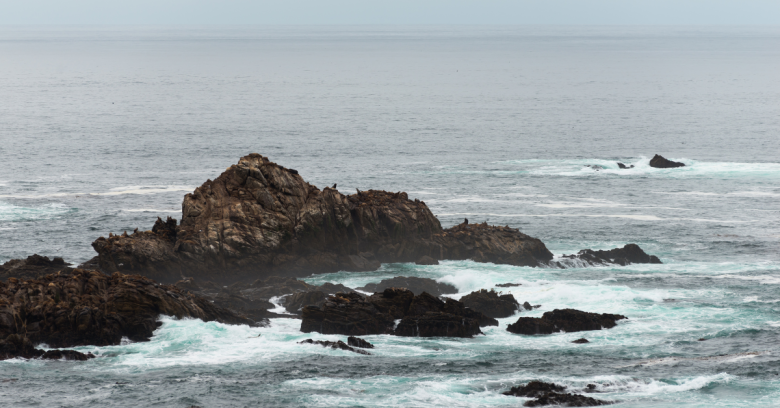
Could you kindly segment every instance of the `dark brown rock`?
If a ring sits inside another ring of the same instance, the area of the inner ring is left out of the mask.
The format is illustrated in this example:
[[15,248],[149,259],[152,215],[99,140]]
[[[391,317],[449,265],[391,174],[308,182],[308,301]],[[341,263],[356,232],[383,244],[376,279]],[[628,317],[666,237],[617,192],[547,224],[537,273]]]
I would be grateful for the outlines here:
[[405,288],[386,288],[380,293],[376,293],[368,298],[368,301],[374,305],[380,312],[388,314],[394,319],[401,319],[407,314],[410,306],[415,297],[413,292]]
[[590,342],[588,340],[584,338],[581,338],[574,341],[572,341],[572,343],[579,344],[585,344]]
[[553,405],[567,407],[583,407],[609,405],[613,402],[607,401],[599,400],[579,394],[559,393],[550,392],[540,396],[534,400],[528,401],[523,405],[527,407],[537,407]]
[[177,226],[175,220],[158,220],[152,230],[98,238],[92,245],[98,254],[94,261],[106,272],[139,273],[165,283],[180,281],[184,276],[225,284],[277,275],[304,276],[314,273],[375,270],[383,262],[413,262],[425,256],[435,259],[462,259],[527,266],[545,265],[553,257],[542,242],[507,227],[493,227],[486,224],[463,224],[444,230],[423,201],[409,199],[407,194],[370,190],[347,196],[332,188],[321,190],[305,182],[297,173],[276,164],[256,153],[242,158],[213,181],[209,180],[184,198],[181,224]]
[[326,334],[363,335],[380,334],[392,334],[394,321],[392,316],[377,309],[373,304],[366,301],[359,293],[339,293],[326,299],[321,307],[307,306],[302,309],[302,318],[301,331],[306,333],[315,332]]
[[460,300],[466,307],[481,312],[487,316],[494,318],[503,318],[513,315],[519,308],[519,304],[512,294],[500,295],[493,290],[489,290],[482,289],[463,296]]
[[645,253],[637,244],[628,244],[621,248],[617,248],[609,250],[600,250],[594,251],[590,249],[581,250],[577,255],[564,255],[565,258],[580,260],[590,265],[601,265],[612,264],[625,265],[641,263],[660,264],[662,263],[658,257]]
[[404,317],[395,330],[395,334],[399,336],[416,337],[472,337],[478,334],[482,334],[480,329],[479,320],[451,314],[439,312],[427,312],[424,314]]
[[519,283],[505,283],[501,284],[497,284],[494,286],[504,288],[513,287],[517,287],[523,285]]
[[420,265],[439,265],[439,264],[438,260],[426,255],[415,261],[415,264]]
[[613,314],[601,314],[585,312],[573,309],[556,309],[551,312],[547,312],[543,314],[542,318],[533,318],[523,317],[519,318],[517,322],[508,326],[507,330],[513,333],[530,335],[537,334],[549,334],[560,331],[567,332],[571,332],[607,329],[617,326],[616,320],[626,319],[625,316]]
[[119,344],[123,336],[135,341],[147,341],[159,325],[158,316],[165,315],[181,318],[188,317],[233,324],[254,324],[251,320],[216,306],[207,300],[170,285],[160,285],[145,277],[118,273],[108,276],[96,271],[76,269],[68,275],[57,274],[49,275],[33,280],[22,281],[11,277],[8,283],[0,283],[0,339],[13,334],[25,336],[33,343],[45,343],[54,347],[65,347],[85,345],[95,345],[99,346]]
[[619,169],[629,169],[634,168],[634,165],[632,165],[628,166],[620,162],[617,162]]
[[566,387],[553,383],[548,383],[540,381],[532,381],[527,384],[511,388],[510,390],[503,393],[505,395],[520,397],[534,398],[550,392],[563,392]]
[[673,168],[684,167],[686,164],[679,162],[671,161],[657,154],[650,160],[649,166],[656,168]]
[[39,358],[43,359],[56,360],[63,360],[84,361],[96,357],[91,353],[87,353],[85,354],[77,351],[71,350],[48,350]]
[[452,285],[445,283],[441,283],[429,278],[408,277],[398,276],[390,279],[385,279],[378,283],[374,283],[368,284],[363,287],[356,289],[368,292],[381,292],[388,288],[405,288],[411,291],[416,295],[426,292],[435,296],[441,296],[445,294],[453,294],[459,291]]
[[73,268],[69,268],[62,258],[58,257],[50,259],[48,257],[35,254],[23,259],[13,259],[0,266],[0,281],[7,281],[7,279],[12,277],[23,280],[36,279],[42,276],[62,271],[67,274]]
[[348,345],[353,347],[364,348],[374,348],[374,345],[367,341],[358,337],[350,336],[348,338]]
[[360,354],[371,355],[369,352],[362,350],[354,348],[340,340],[336,342],[307,339],[298,343],[301,344],[315,344],[334,349],[339,349],[349,351]]

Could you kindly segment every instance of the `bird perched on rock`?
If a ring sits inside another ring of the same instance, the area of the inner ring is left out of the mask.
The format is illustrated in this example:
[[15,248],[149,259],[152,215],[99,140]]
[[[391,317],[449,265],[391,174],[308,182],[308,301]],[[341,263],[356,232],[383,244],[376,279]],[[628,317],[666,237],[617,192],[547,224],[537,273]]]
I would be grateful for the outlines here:
[[467,218],[464,219],[464,224],[469,224],[469,222]]
[[332,185],[332,189],[336,189],[337,185],[337,183],[334,183],[333,187]]

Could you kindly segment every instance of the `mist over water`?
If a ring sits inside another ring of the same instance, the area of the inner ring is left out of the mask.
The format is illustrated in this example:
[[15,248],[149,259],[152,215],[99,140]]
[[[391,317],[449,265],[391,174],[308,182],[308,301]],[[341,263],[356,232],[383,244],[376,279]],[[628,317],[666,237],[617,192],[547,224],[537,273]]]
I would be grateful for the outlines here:
[[[356,287],[397,275],[429,277],[457,286],[460,295],[506,282],[523,284],[502,290],[542,308],[521,314],[534,317],[559,307],[629,316],[611,330],[537,336],[513,335],[504,329],[520,315],[504,319],[474,339],[365,336],[376,345],[372,357],[296,343],[306,338],[344,340],[344,336],[300,333],[300,320],[274,318],[269,328],[253,328],[166,318],[151,342],[80,348],[101,357],[83,362],[0,361],[0,401],[10,406],[403,406],[492,407],[521,405],[524,399],[500,395],[511,386],[535,379],[558,382],[576,389],[592,383],[602,392],[591,396],[636,407],[773,407],[780,398],[780,159],[780,75],[780,28],[364,27],[283,28],[82,28],[0,28],[0,262],[37,253],[79,263],[93,257],[92,240],[112,232],[150,229],[157,216],[180,218],[182,196],[251,152],[261,153],[320,187],[336,184],[344,194],[373,188],[404,192],[425,202],[446,228],[463,220],[509,225],[544,241],[556,257],[586,248],[608,249],[634,242],[665,264],[564,269],[544,269],[448,261],[436,266],[389,264],[374,272],[316,275],[305,279],[311,283],[334,282]],[[656,153],[687,164],[682,169],[654,169],[647,162]],[[619,170],[617,161],[636,167]],[[589,344],[571,344],[584,336]]]

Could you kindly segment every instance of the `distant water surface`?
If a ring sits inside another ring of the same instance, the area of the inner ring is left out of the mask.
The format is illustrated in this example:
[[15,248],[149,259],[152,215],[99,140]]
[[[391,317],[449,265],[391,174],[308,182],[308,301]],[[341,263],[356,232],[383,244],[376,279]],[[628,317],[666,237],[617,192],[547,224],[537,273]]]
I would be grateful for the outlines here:
[[[611,330],[532,337],[505,332],[515,315],[475,339],[430,339],[366,336],[376,346],[371,357],[295,343],[305,338],[344,339],[300,332],[297,320],[277,319],[266,329],[166,319],[151,342],[78,348],[101,356],[85,363],[10,360],[0,363],[0,401],[9,406],[105,407],[110,406],[391,406],[498,407],[519,405],[526,400],[500,395],[511,386],[537,378],[564,384],[575,390],[593,382],[601,392],[591,396],[635,407],[773,407],[780,398],[780,77],[780,28],[702,27],[245,27],[1,27],[0,46],[0,262],[37,253],[79,263],[95,255],[89,244],[100,235],[150,228],[157,216],[180,218],[182,196],[253,151],[298,172],[320,188],[335,183],[344,194],[373,188],[405,192],[426,202],[445,227],[468,220],[513,226],[544,241],[556,257],[586,248],[609,249],[634,241],[665,264],[561,270],[525,268],[468,262],[443,262],[440,266],[385,265],[377,272],[316,275],[309,282],[340,282],[355,287],[396,275],[430,276],[458,287],[460,295],[510,281],[524,284],[507,290],[519,300],[544,305],[527,316],[565,307],[630,316]],[[647,162],[656,153],[687,164],[683,169],[651,169]],[[582,336],[592,341],[584,346],[569,343]],[[617,161],[636,167],[620,171]]]

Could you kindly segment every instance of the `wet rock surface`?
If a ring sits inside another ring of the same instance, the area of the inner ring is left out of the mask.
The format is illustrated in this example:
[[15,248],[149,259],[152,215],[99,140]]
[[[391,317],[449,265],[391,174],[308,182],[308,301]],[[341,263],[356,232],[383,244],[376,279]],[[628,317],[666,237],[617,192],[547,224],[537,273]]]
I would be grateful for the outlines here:
[[628,165],[628,166],[623,163],[619,162],[617,162],[619,169],[629,169],[634,168],[634,165]]
[[147,341],[160,324],[157,320],[161,314],[181,318],[189,317],[232,324],[256,324],[252,320],[217,306],[205,299],[181,290],[171,285],[161,285],[145,277],[118,273],[108,276],[97,271],[75,269],[69,274],[57,274],[47,275],[38,279],[22,281],[11,277],[7,283],[0,283],[0,339],[15,334],[22,335],[34,344],[45,343],[53,347],[67,347],[85,345],[118,345],[123,336],[135,341]]
[[594,251],[590,249],[581,250],[577,255],[563,255],[564,258],[581,261],[589,265],[600,265],[615,264],[624,266],[631,264],[661,264],[660,259],[654,255],[649,255],[636,244],[628,244],[621,248],[617,248],[609,250],[600,250]]
[[432,259],[463,259],[526,266],[544,266],[553,257],[541,241],[508,227],[495,227],[484,224],[463,224],[444,230],[423,201],[409,199],[406,193],[369,190],[347,196],[332,188],[319,189],[305,182],[297,172],[285,168],[258,154],[251,154],[242,158],[213,181],[209,180],[184,198],[181,225],[172,219],[158,219],[152,230],[101,237],[92,243],[98,255],[89,263],[98,265],[103,272],[139,273],[165,283],[177,282],[186,276],[201,281],[209,280],[225,284],[277,275],[297,276],[340,271],[371,271],[388,262],[414,262],[426,256]]
[[352,336],[348,337],[348,342],[347,342],[349,346],[361,348],[374,348],[374,345],[367,341],[357,337]]
[[370,355],[372,354],[367,351],[351,347],[351,346],[346,344],[342,341],[333,342],[331,341],[326,341],[307,339],[298,343],[301,344],[312,344],[330,348],[335,349],[339,349],[349,351],[360,354]]
[[589,343],[589,340],[588,340],[584,338],[582,338],[572,341],[572,343],[577,344],[584,344]]
[[[401,336],[410,336],[431,337],[438,336],[461,337],[470,337],[481,333],[480,327],[488,325],[498,325],[497,321],[479,312],[467,308],[460,302],[450,299],[443,300],[424,292],[417,297],[410,290],[399,288],[390,288],[365,298],[356,293],[345,294],[341,293],[329,297],[321,307],[308,306],[303,308],[301,332],[319,332],[325,334],[367,335],[374,334],[393,334]],[[401,319],[398,325],[394,329],[396,319]]]
[[390,279],[385,279],[378,283],[374,283],[368,284],[363,287],[356,289],[367,292],[381,292],[389,288],[405,288],[411,291],[416,295],[426,292],[435,296],[441,296],[445,294],[453,294],[458,292],[457,288],[452,285],[445,283],[441,283],[429,278],[408,277],[398,276]]
[[522,284],[518,283],[505,283],[501,284],[497,284],[494,286],[502,288],[515,287],[522,286]]
[[63,271],[66,273],[73,269],[68,267],[63,258],[55,257],[51,259],[45,256],[35,254],[23,259],[13,259],[0,266],[0,281],[6,281],[12,277],[23,280],[36,279],[42,276]]
[[300,292],[287,296],[284,300],[284,304],[285,308],[289,313],[300,314],[302,313],[302,309],[307,306],[314,306],[319,307],[324,303],[328,296],[329,295],[321,291],[310,291],[308,292]]
[[32,342],[25,336],[21,334],[12,334],[0,341],[0,360],[15,358],[22,358],[31,359],[35,358],[53,360],[64,360],[85,361],[95,357],[92,353],[83,353],[72,350],[50,350],[46,351],[34,348]]
[[417,265],[439,265],[439,264],[438,260],[433,258],[429,256],[424,256],[414,262]]
[[578,394],[564,393],[566,387],[557,384],[538,381],[531,381],[528,384],[512,388],[502,394],[519,397],[533,398],[535,399],[526,402],[523,406],[532,407],[547,406],[551,405],[567,407],[581,407],[607,405],[612,402],[599,400]]
[[487,316],[494,318],[502,318],[511,316],[521,307],[512,294],[499,294],[493,290],[489,290],[482,289],[463,296],[460,300],[466,307],[481,312]]
[[685,165],[684,163],[672,161],[667,159],[657,154],[650,160],[649,164],[651,167],[658,168],[673,168],[684,167]]
[[551,334],[555,332],[572,332],[594,330],[608,329],[616,326],[618,320],[627,319],[626,316],[613,314],[602,314],[585,312],[573,309],[556,309],[550,312],[545,312],[541,318],[537,318],[521,317],[514,323],[508,326],[507,330],[513,333],[518,334],[532,335],[537,334]]

